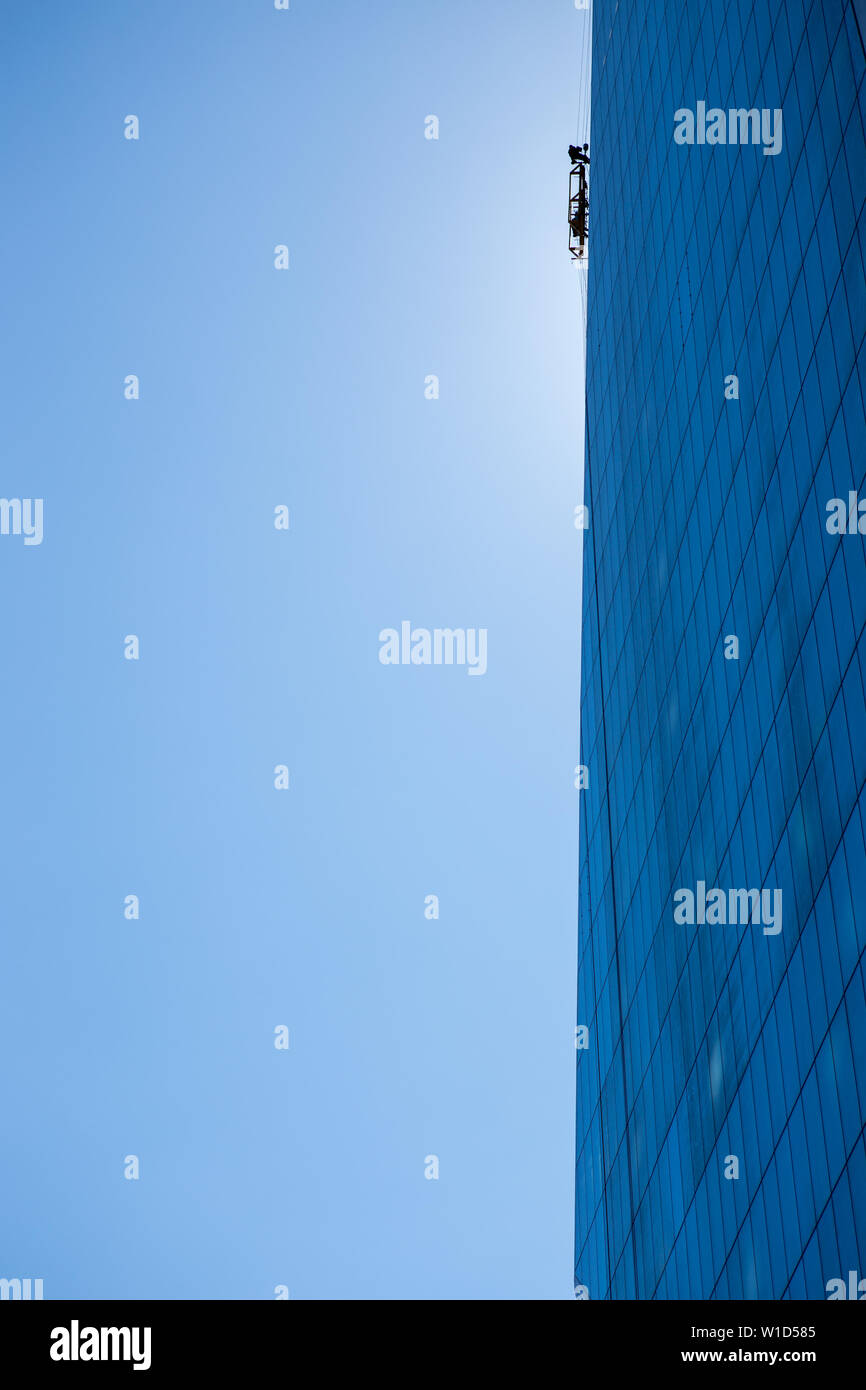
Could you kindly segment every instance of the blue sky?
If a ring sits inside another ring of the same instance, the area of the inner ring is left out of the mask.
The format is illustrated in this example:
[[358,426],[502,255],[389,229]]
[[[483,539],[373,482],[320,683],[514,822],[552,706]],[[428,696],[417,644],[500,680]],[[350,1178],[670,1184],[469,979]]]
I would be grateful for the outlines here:
[[[575,969],[580,551],[571,513],[582,495],[580,273],[568,262],[564,204],[587,16],[566,0],[438,0],[437,4],[295,0],[288,14],[264,0],[149,0],[5,5],[7,205],[3,234],[9,332],[3,352],[3,497],[44,497],[44,543],[0,536],[5,657],[2,858],[4,906],[1,1276],[43,1277],[46,1297],[267,1298],[283,1283],[295,1298],[556,1298],[572,1296]],[[475,680],[461,667],[384,667],[378,660],[380,629],[414,625],[488,629],[488,672]],[[274,506],[290,506],[291,530],[274,530]],[[290,1027],[290,1051],[273,1049],[275,1025]],[[140,661],[124,660],[125,635],[140,637]],[[139,1155],[140,1180],[124,1180],[125,1155]],[[274,270],[275,245],[290,247],[290,270]],[[123,399],[127,374],[140,376],[140,400]],[[123,139],[126,115],[140,117],[140,140]],[[140,895],[140,920],[122,915],[128,893]],[[273,767],[285,763],[292,785],[276,792]],[[424,1180],[426,1155],[439,1156],[440,1180]],[[441,918],[425,920],[424,896],[436,893]],[[424,140],[427,115],[439,116],[440,140]],[[429,373],[440,376],[440,399],[424,399]]]

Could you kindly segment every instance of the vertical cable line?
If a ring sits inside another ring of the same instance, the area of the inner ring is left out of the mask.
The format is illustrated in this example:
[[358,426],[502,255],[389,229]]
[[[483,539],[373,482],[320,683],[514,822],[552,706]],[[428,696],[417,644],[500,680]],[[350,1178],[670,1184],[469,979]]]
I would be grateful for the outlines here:
[[[590,139],[591,111],[591,81],[593,52],[594,6],[591,1],[582,30],[577,82],[578,100],[575,140],[577,147]],[[584,344],[584,482],[582,497],[584,505],[591,499],[590,472],[590,451],[586,385],[588,368],[586,355],[588,342],[589,255],[585,261],[577,265],[579,318]],[[602,1201],[608,1294],[611,1288],[613,1272],[607,1165],[608,1147],[606,1142],[604,1110],[602,1100],[602,1066],[599,1048],[595,1047],[602,1174]],[[589,885],[590,867],[587,823],[581,810],[580,825],[587,847],[587,876],[586,893],[588,901],[590,976],[593,983],[594,1015],[598,1029],[601,995],[601,971],[605,963],[596,959],[595,935],[592,930],[592,896]],[[591,535],[586,539],[592,550],[593,585],[595,589],[597,624],[599,617],[598,580],[596,548]],[[595,671],[590,675],[581,657],[581,684],[595,678]],[[577,1231],[575,1231],[575,1264],[585,1248],[589,1233],[585,1231],[583,1245],[577,1250]],[[609,802],[608,804],[608,843],[612,846]],[[621,1034],[622,1005],[617,967],[620,1023]],[[629,1188],[632,1193],[631,1165],[629,1157]],[[583,724],[581,711],[580,740],[583,745]],[[600,669],[599,684],[603,695],[604,685]],[[604,702],[602,698],[602,724],[604,728]],[[607,766],[607,745],[605,737],[605,766]],[[578,1000],[580,967],[578,955]],[[584,593],[584,610],[589,597]],[[584,893],[579,880],[578,891]],[[584,578],[586,570],[584,547]],[[603,882],[601,905],[603,912]]]
[[[607,1273],[607,1289],[609,1295],[612,1277],[612,1265],[610,1245],[610,1226],[608,1200],[607,1148],[605,1138],[605,1119],[602,1095],[602,1080],[600,1051],[596,1046],[596,1061],[598,1084],[598,1106],[602,1156],[602,1200],[604,1211],[604,1229]],[[584,505],[589,494],[591,502],[590,471],[590,448],[586,414],[587,402],[585,388],[585,470]],[[602,961],[596,970],[595,952],[593,948],[592,955],[592,976],[595,993],[595,1017],[598,1022]],[[594,543],[590,537],[589,544],[592,554],[593,579],[596,601],[596,611],[598,616],[597,573]],[[601,707],[602,728],[604,729],[603,681],[599,672],[599,682],[602,694]],[[588,839],[588,829],[584,828],[583,833],[587,838],[587,868],[589,868]],[[603,886],[602,882],[601,907],[603,912]],[[605,766],[607,761],[606,744],[605,740]],[[583,734],[581,723],[581,742]],[[584,675],[582,662],[582,680]]]
[[[629,1111],[625,1054],[623,1005],[613,848],[607,730],[598,574],[594,540],[592,546],[594,589],[598,638],[599,683],[601,692],[601,717],[605,775],[605,795],[610,856],[611,895],[612,905],[618,1012],[624,1109],[624,1141],[626,1150],[629,1188],[629,1228],[626,1239],[631,1243],[636,1299],[638,1295],[638,1270],[633,1228],[635,1214],[633,1178],[629,1134]],[[608,1294],[610,1298],[614,1271],[611,1267],[607,1194],[608,1183],[606,1174],[604,1185],[606,1239],[608,1251]],[[586,481],[590,480],[590,437],[588,407],[588,393],[585,387]],[[599,1106],[603,1156],[605,1151],[604,1136],[604,1114],[599,1084]],[[591,526],[595,515],[595,500],[590,486],[589,492],[592,505]]]
[[[627,1080],[624,1039],[623,993],[613,852],[613,837],[610,796],[610,778],[604,672],[602,653],[600,600],[597,549],[593,537],[589,541],[592,554],[592,572],[598,641],[597,654],[605,780],[605,795],[610,867],[619,1032],[625,1122],[623,1137],[626,1151],[629,1191],[629,1224],[626,1238],[631,1244],[636,1298],[638,1293],[638,1275],[636,1249],[632,1233],[634,1220],[634,1188],[628,1119]],[[597,1051],[599,1124],[601,1139],[603,1179],[603,1200],[608,1278],[608,1297],[612,1296],[614,1269],[611,1252],[611,1229],[609,1215],[609,1173],[607,1169],[608,1146],[606,1142],[600,1055]],[[585,363],[584,398],[585,471],[583,496],[585,505],[588,497],[591,505],[590,526],[595,514],[595,499],[592,494],[590,428],[587,382],[589,365]],[[584,336],[588,355],[588,308],[589,292],[588,264],[580,269],[580,299],[584,322]],[[581,57],[581,72],[585,72],[584,63],[591,53],[591,26],[587,26],[588,40]],[[598,1013],[601,982],[594,968],[593,973],[596,991],[596,1017]],[[587,120],[582,107],[578,119],[577,144],[581,142],[581,127]],[[587,676],[582,664],[582,680]],[[601,909],[604,910],[602,883]]]
[[[589,831],[584,812],[580,810],[580,837],[586,845],[587,884],[581,883],[582,859],[579,851],[579,876],[578,889],[582,907],[586,903],[585,918],[589,924],[587,941],[590,958],[590,975],[594,1000],[593,1016],[599,1033],[599,1005],[602,962],[596,965],[594,934],[592,927],[592,896],[589,883],[590,872]],[[606,1174],[606,1153],[604,1113],[602,1102],[602,1078],[600,1052],[597,1046],[595,1051],[598,1099],[599,1128],[601,1141],[602,1190],[601,1202],[604,1212],[604,1232],[607,1280],[609,1288],[611,1269],[610,1233]],[[589,490],[589,438],[586,426],[586,361],[584,367],[584,475],[583,502],[585,506]],[[580,320],[585,344],[587,337],[587,306],[588,296],[582,293],[580,297]],[[585,1248],[592,1222],[590,1217],[583,1242],[578,1248],[575,1228],[575,1278],[578,1274],[578,1261]],[[597,581],[593,543],[590,535],[584,546],[582,559],[585,579],[587,545],[592,549],[594,585]],[[581,687],[586,682],[588,673],[582,655],[581,660]],[[581,966],[578,948],[578,1003],[579,1007]],[[584,733],[581,710],[580,729],[581,759]],[[581,645],[584,646],[585,628],[582,627]],[[584,278],[581,273],[579,283],[584,288]],[[581,916],[578,912],[578,937]],[[591,1126],[592,1108],[587,1123]],[[589,1127],[586,1136],[588,1141],[591,1137]],[[580,1155],[576,1150],[575,1158],[576,1164]],[[584,602],[589,597],[584,592]]]

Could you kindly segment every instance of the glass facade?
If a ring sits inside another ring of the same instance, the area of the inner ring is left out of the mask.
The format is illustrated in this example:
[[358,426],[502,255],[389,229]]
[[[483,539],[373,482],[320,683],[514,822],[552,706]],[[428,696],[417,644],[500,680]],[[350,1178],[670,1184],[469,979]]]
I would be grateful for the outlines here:
[[593,1299],[820,1299],[866,1295],[866,1109],[866,641],[866,534],[866,490],[864,229],[866,16],[861,0],[730,0],[727,4],[594,0],[593,30],[584,593],[578,1009],[575,1294]]

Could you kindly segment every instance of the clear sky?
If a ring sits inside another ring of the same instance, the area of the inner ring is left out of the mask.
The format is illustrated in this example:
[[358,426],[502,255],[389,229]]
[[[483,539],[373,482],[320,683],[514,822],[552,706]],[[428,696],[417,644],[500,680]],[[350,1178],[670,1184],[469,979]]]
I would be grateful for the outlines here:
[[[567,0],[297,0],[283,13],[270,0],[8,1],[3,5],[6,295],[0,494],[45,500],[42,545],[0,535],[4,657],[3,908],[0,1276],[44,1278],[45,1297],[272,1298],[278,1284],[305,1298],[568,1298],[572,1287],[580,538],[571,521],[582,491],[580,294],[567,251],[567,174],[588,16]],[[378,632],[407,620],[417,627],[487,628],[488,669],[380,665]],[[290,507],[290,531],[274,529],[276,505]],[[424,918],[425,895],[439,895],[440,919]],[[290,789],[274,789],[276,765],[290,767]],[[126,895],[140,896],[140,919],[124,918]],[[124,399],[127,375],[140,377],[140,400]],[[124,638],[139,637],[140,660],[124,659]],[[290,1028],[289,1051],[273,1047],[278,1024]],[[139,1156],[140,1179],[124,1179],[126,1156]],[[289,246],[290,269],[273,268],[278,244]],[[427,375],[440,377],[439,400],[424,399]],[[140,140],[123,138],[129,114],[140,118]],[[424,139],[426,116],[439,117],[439,140]],[[424,1179],[426,1156],[439,1157],[439,1180]]]

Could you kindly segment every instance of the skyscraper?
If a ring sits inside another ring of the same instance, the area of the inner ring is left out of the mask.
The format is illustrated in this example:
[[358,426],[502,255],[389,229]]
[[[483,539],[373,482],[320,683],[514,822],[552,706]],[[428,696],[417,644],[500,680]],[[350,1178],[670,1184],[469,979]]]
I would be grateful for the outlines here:
[[866,487],[864,230],[866,10],[863,0],[734,0],[724,5],[594,0],[592,105],[581,754],[582,765],[578,979],[575,1284],[578,1298],[773,1299],[866,1296],[866,795]]

